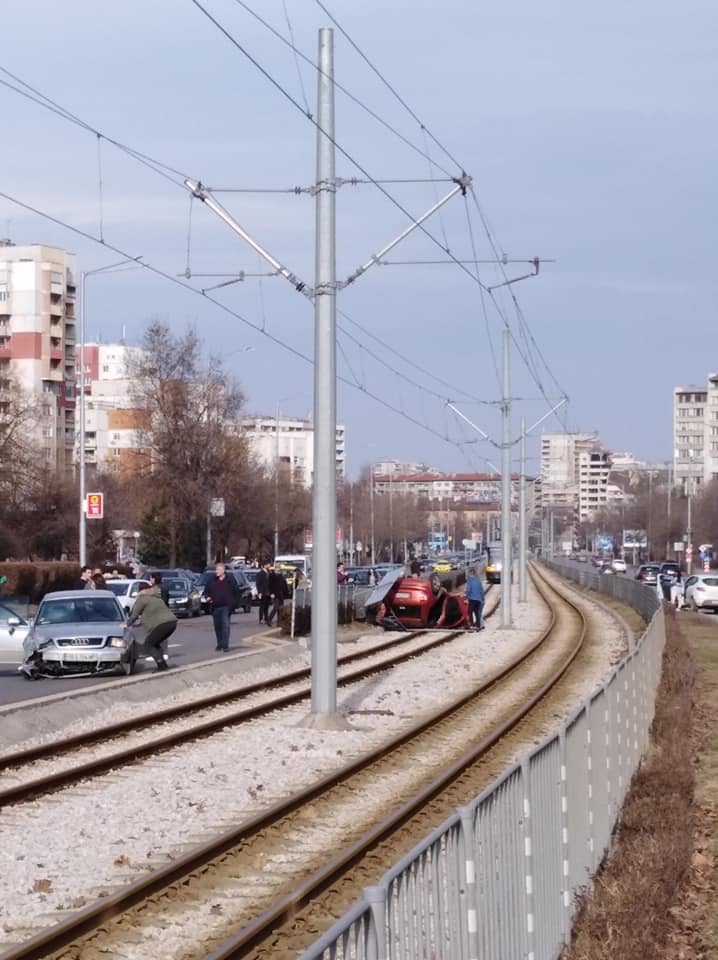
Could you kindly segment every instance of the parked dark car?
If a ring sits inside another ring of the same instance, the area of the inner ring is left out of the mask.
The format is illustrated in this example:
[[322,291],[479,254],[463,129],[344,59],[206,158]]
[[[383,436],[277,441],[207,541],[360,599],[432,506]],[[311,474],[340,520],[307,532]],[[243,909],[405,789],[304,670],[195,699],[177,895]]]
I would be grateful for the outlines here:
[[[226,569],[226,576],[234,580],[237,586],[238,601],[232,613],[240,609],[247,613],[251,612],[252,604],[252,587],[243,572],[239,570],[232,570]],[[201,606],[202,612],[207,613],[211,611],[211,604],[206,596],[204,589],[215,574],[215,568],[211,567],[204,571],[199,580],[197,589],[201,591]]]
[[170,610],[178,617],[197,617],[201,612],[201,592],[188,578],[170,577],[163,577],[162,586],[168,592]]
[[346,566],[345,570],[348,579],[347,582],[363,586],[372,586],[378,583],[381,577],[372,567],[364,566]]
[[638,570],[635,579],[640,581],[649,585],[656,585],[658,575],[660,571],[660,564],[642,564]]
[[660,569],[659,573],[662,575],[666,575],[678,577],[680,576],[680,564],[676,562],[667,561],[660,564]]

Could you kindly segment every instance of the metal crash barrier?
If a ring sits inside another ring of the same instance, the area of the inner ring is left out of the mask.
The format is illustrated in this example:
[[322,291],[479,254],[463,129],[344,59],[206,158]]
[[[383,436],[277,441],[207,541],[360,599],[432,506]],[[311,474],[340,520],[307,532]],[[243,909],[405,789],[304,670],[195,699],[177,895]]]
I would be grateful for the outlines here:
[[655,591],[629,579],[603,576],[552,562],[550,568],[586,586],[629,603],[650,621],[642,636],[604,684],[589,697],[558,730],[513,765],[481,795],[455,813],[379,880],[334,926],[301,955],[300,960],[498,960],[523,957],[555,960],[569,940],[577,894],[589,887],[610,846],[611,836],[633,774],[648,746],[665,638],[663,613]]

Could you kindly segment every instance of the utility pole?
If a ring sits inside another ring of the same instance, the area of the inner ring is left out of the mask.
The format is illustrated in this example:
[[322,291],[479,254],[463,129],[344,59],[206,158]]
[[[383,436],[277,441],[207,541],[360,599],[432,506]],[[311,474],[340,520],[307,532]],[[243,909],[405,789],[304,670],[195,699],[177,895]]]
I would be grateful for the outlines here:
[[526,441],[525,420],[522,416],[521,423],[520,451],[519,510],[519,603],[527,603],[527,527],[526,504]]
[[311,709],[316,721],[321,714],[321,727],[331,726],[336,711],[337,635],[336,522],[336,329],[335,182],[333,31],[323,27],[319,32],[317,131],[316,222],[314,374],[314,471],[313,494],[313,568]]
[[274,547],[274,559],[279,553],[279,466],[280,462],[279,449],[279,425],[280,401],[278,400],[276,405],[275,428],[275,467],[274,488],[275,498],[274,511],[275,515],[274,532],[274,539],[273,543]]
[[502,422],[503,426],[502,449],[502,507],[501,511],[502,545],[501,594],[500,610],[501,618],[500,627],[509,629],[512,625],[511,604],[512,570],[511,503],[511,426],[510,415],[511,411],[510,390],[510,333],[507,325],[503,331]]
[[211,505],[208,506],[206,524],[206,566],[210,567],[213,561],[212,554],[212,533],[211,520],[212,516],[211,511]]
[[668,467],[667,500],[667,532],[665,557],[666,561],[671,559],[671,508],[672,486],[672,468],[669,462]]
[[686,534],[687,538],[686,547],[686,572],[689,577],[692,572],[692,552],[693,548],[692,539],[692,496],[693,476],[689,474],[687,480],[687,523]]
[[376,566],[375,541],[375,526],[374,503],[374,465],[373,462],[370,466],[370,516],[371,538],[371,565]]
[[350,565],[354,565],[354,543],[353,520],[353,484],[349,487],[350,504],[349,502],[350,510],[349,546],[349,561]]

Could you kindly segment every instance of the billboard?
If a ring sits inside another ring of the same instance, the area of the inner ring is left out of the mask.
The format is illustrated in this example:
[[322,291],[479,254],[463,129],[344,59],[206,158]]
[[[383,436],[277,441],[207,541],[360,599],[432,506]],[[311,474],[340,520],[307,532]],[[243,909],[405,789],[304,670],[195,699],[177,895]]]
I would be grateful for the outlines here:
[[645,530],[624,530],[623,532],[622,545],[624,549],[645,549],[647,546],[647,535]]

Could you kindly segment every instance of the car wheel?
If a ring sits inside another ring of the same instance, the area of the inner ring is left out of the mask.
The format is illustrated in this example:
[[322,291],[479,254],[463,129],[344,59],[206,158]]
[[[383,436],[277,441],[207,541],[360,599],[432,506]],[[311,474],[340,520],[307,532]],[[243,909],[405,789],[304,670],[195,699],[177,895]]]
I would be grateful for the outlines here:
[[251,613],[252,608],[250,604],[245,604],[243,608],[244,613],[247,614]]

